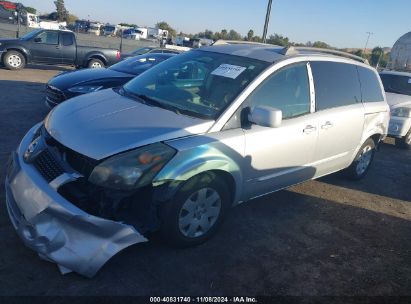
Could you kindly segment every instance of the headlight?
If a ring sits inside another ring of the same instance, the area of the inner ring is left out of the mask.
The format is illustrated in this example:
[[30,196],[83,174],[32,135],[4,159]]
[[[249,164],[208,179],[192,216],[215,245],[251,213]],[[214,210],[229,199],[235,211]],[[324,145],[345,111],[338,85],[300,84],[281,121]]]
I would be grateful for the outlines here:
[[400,117],[411,117],[411,108],[403,107],[398,107],[400,108],[396,108],[391,111],[391,115],[393,116]]
[[157,143],[148,146],[114,156],[101,163],[101,164],[94,168],[89,178],[90,183],[97,185],[113,189],[124,190],[131,190],[139,188],[149,184],[155,176],[163,167],[175,154],[175,150],[168,146],[161,143]]
[[97,91],[103,88],[103,86],[91,85],[83,85],[78,86],[75,86],[67,90],[74,93],[88,93]]

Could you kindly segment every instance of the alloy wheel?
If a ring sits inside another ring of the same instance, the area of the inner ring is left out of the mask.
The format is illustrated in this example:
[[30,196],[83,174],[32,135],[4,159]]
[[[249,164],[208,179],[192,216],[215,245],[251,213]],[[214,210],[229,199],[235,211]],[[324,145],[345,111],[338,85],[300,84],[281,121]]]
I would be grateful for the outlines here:
[[356,172],[358,175],[362,175],[367,169],[371,162],[373,151],[373,147],[372,147],[369,145],[368,145],[364,147],[360,154],[356,168]]

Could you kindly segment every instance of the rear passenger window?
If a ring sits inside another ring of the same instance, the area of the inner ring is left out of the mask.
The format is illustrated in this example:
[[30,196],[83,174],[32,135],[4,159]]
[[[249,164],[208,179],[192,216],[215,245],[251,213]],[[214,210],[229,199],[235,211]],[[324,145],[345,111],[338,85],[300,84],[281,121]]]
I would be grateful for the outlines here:
[[62,41],[64,46],[69,46],[74,44],[73,36],[72,34],[64,33],[62,35]]
[[316,110],[318,111],[343,106],[349,105],[361,102],[361,89],[356,66],[351,64],[323,61],[325,62],[312,62],[310,63],[312,70],[314,80],[316,96]]
[[385,100],[382,93],[382,89],[376,73],[372,70],[358,66],[358,71],[360,79],[361,86],[362,92],[362,102],[380,102]]
[[270,76],[248,97],[247,104],[249,104],[251,108],[258,106],[269,106],[281,110],[284,119],[299,116],[310,112],[310,104],[309,83],[306,63],[302,63],[286,67],[276,72]]

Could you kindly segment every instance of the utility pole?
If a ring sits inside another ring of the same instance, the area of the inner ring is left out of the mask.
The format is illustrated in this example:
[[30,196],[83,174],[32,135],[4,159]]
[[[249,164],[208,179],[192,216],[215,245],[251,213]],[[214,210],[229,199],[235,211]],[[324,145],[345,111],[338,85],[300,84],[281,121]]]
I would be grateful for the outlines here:
[[373,32],[366,32],[367,35],[368,33],[368,35],[365,46],[363,52],[363,56],[365,56],[366,49],[370,38],[370,36],[374,34]]
[[123,45],[123,28],[121,28],[120,33],[120,53],[122,53]]
[[16,38],[20,38],[20,29],[21,25],[20,21],[22,8],[22,4],[18,3],[17,3],[16,7],[17,23],[17,29]]
[[263,43],[266,43],[266,39],[268,27],[270,17],[272,2],[272,0],[268,0],[267,10],[266,15],[264,27],[262,41],[263,39]]

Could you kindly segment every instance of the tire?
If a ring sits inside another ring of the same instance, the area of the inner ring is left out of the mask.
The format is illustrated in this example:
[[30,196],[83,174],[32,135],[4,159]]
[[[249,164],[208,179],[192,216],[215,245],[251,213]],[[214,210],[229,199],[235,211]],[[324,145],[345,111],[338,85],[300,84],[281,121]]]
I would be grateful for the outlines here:
[[365,142],[361,147],[358,152],[351,165],[345,170],[345,174],[347,178],[354,180],[359,180],[363,178],[367,173],[370,167],[374,157],[375,153],[375,143],[373,139],[369,138]]
[[204,242],[213,236],[217,231],[231,205],[231,200],[227,185],[221,178],[212,173],[205,173],[192,178],[185,183],[176,194],[173,199],[164,205],[161,213],[162,225],[161,223],[160,233],[164,240],[170,244],[182,247],[186,247],[198,245]]
[[411,148],[411,128],[406,135],[404,137],[400,138],[396,138],[395,141],[395,146],[402,149],[410,150]]
[[104,68],[105,66],[104,62],[102,60],[94,58],[90,59],[92,60],[89,60],[87,67],[90,68]]
[[23,54],[17,51],[12,51],[5,52],[7,53],[3,56],[3,63],[6,68],[10,70],[17,70],[22,69],[24,68],[26,64],[26,60]]

